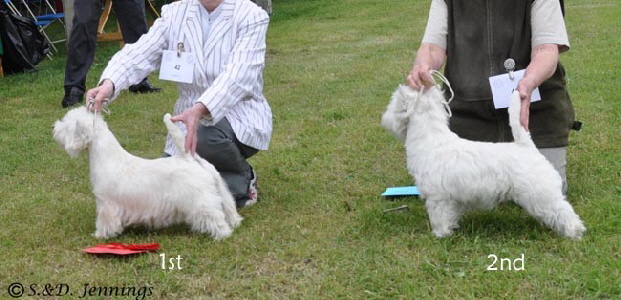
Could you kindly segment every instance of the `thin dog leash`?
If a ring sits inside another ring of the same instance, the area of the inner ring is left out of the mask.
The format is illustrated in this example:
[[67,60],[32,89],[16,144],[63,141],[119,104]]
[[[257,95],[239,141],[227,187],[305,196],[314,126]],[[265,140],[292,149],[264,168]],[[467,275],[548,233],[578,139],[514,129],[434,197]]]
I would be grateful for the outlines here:
[[[94,112],[95,116],[99,115],[102,111],[106,114],[110,116],[111,112],[107,106],[108,106],[109,102],[109,98],[106,98],[102,100],[102,104],[101,108],[99,112],[97,111]],[[91,98],[87,100],[87,110],[90,111],[93,109],[94,105],[94,98]],[[95,122],[96,118],[94,118],[93,121],[93,131],[95,128]]]
[[449,117],[452,117],[452,112],[449,105],[452,100],[453,100],[454,96],[454,92],[452,88],[448,79],[440,72],[436,70],[431,70],[430,73],[431,77],[434,81],[435,85],[439,86],[436,82],[434,78],[434,75],[442,81],[448,88],[451,94],[450,98],[448,100],[444,100],[443,103],[449,115]]

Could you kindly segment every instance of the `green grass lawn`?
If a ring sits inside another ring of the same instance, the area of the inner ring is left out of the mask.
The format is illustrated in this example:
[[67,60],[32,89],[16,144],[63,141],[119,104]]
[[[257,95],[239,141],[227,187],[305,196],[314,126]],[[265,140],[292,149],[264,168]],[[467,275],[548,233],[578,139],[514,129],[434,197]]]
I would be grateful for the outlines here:
[[[566,18],[572,49],[560,57],[568,72],[568,83],[578,118],[584,123],[583,131],[571,133],[568,160],[569,200],[589,229],[581,242],[561,238],[513,205],[504,205],[494,211],[466,215],[456,236],[439,240],[432,235],[422,200],[412,197],[389,201],[379,197],[386,187],[412,184],[405,168],[404,147],[378,124],[395,86],[404,81],[423,33],[430,1],[382,0],[274,0],[274,14],[269,28],[264,90],[274,112],[274,134],[270,150],[250,159],[259,174],[260,204],[240,211],[246,220],[230,238],[220,242],[192,233],[185,225],[154,231],[134,229],[111,241],[131,243],[161,242],[161,252],[125,258],[89,256],[80,249],[101,242],[90,235],[94,232],[95,205],[88,177],[88,160],[84,154],[73,160],[52,140],[51,127],[66,111],[59,106],[63,96],[64,52],[38,65],[39,72],[0,78],[0,219],[0,299],[9,299],[8,286],[17,281],[25,286],[25,299],[78,298],[86,284],[94,286],[150,288],[147,299],[621,299],[621,155],[620,146],[621,95],[621,5],[618,0],[566,0]],[[106,118],[112,131],[129,153],[154,159],[162,153],[165,131],[161,115],[171,111],[177,94],[174,84],[157,80],[156,73],[150,79],[165,92],[151,95],[121,94]],[[89,74],[88,86],[95,85],[109,57],[119,48],[114,43],[99,45],[96,61]],[[67,284],[74,296],[55,297],[33,296],[30,287],[43,292],[45,284]],[[524,257],[523,270],[486,270],[493,262],[492,254],[505,261]],[[181,269],[162,270],[160,253],[169,258],[181,257]],[[384,214],[382,210],[408,204],[406,212]],[[134,299],[140,296],[88,297],[92,299]]]

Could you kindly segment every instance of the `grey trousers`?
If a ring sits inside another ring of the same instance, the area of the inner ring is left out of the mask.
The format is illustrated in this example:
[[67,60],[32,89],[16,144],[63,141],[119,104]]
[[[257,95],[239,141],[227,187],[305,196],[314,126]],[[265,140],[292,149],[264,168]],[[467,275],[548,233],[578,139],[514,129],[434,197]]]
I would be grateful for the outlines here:
[[540,148],[538,149],[554,167],[558,171],[561,176],[563,185],[562,186],[563,190],[563,194],[566,195],[568,187],[566,176],[566,157],[567,147],[560,147],[558,148]]
[[252,168],[246,159],[256,154],[258,150],[243,144],[237,140],[236,136],[227,119],[225,118],[213,126],[207,126],[199,125],[197,132],[197,144],[196,153],[203,158],[215,166],[227,184],[235,199],[239,200],[248,198],[248,190],[252,176]]

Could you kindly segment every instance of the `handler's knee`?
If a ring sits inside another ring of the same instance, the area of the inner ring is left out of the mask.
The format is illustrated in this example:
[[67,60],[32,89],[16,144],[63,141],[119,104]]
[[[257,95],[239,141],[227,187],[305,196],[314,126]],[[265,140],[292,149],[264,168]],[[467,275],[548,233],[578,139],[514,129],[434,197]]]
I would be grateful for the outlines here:
[[236,144],[235,140],[235,136],[226,119],[213,126],[199,126],[197,133],[197,144],[196,153],[203,158],[215,166],[219,172],[230,172],[239,173],[247,171],[249,167],[245,159]]

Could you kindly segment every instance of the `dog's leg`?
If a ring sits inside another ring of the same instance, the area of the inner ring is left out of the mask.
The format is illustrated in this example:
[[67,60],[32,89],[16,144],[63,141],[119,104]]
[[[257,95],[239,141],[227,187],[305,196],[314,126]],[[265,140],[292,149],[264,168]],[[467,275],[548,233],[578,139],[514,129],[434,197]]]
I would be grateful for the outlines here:
[[437,199],[437,197],[428,197],[425,203],[430,220],[433,234],[440,238],[452,235],[455,229],[459,228],[459,220],[463,214],[463,210],[460,204],[454,201]]
[[539,189],[533,189],[527,193],[523,192],[514,196],[514,201],[527,211],[531,215],[546,225],[554,230],[560,235],[576,239],[580,239],[583,233],[586,229],[579,217],[574,211],[571,205],[566,200],[560,190],[556,191],[549,188],[543,188]]
[[97,211],[96,230],[94,236],[98,238],[105,238],[103,239],[114,237],[120,234],[123,230],[121,218],[121,208],[120,208],[106,200],[97,200]]
[[238,213],[236,207],[235,200],[232,195],[225,181],[217,171],[214,166],[199,156],[195,154],[195,161],[199,163],[202,167],[210,172],[214,173],[216,183],[217,195],[213,195],[221,198],[221,208],[225,215],[226,220],[230,226],[234,229],[240,225],[243,219]]
[[222,205],[222,211],[224,212],[226,221],[233,229],[239,226],[243,219],[238,213],[236,207],[235,201],[227,186],[223,179],[219,176],[216,177],[219,193],[221,197]]
[[238,227],[243,219],[237,212],[235,202],[226,200],[227,201],[223,201],[222,206],[223,211],[225,215],[226,222],[232,227],[230,228],[234,228]]
[[198,209],[190,214],[188,222],[191,224],[193,230],[200,233],[204,233],[209,232],[215,240],[221,240],[228,237],[232,234],[233,230],[226,220],[225,215],[222,211],[218,210],[208,209]]

